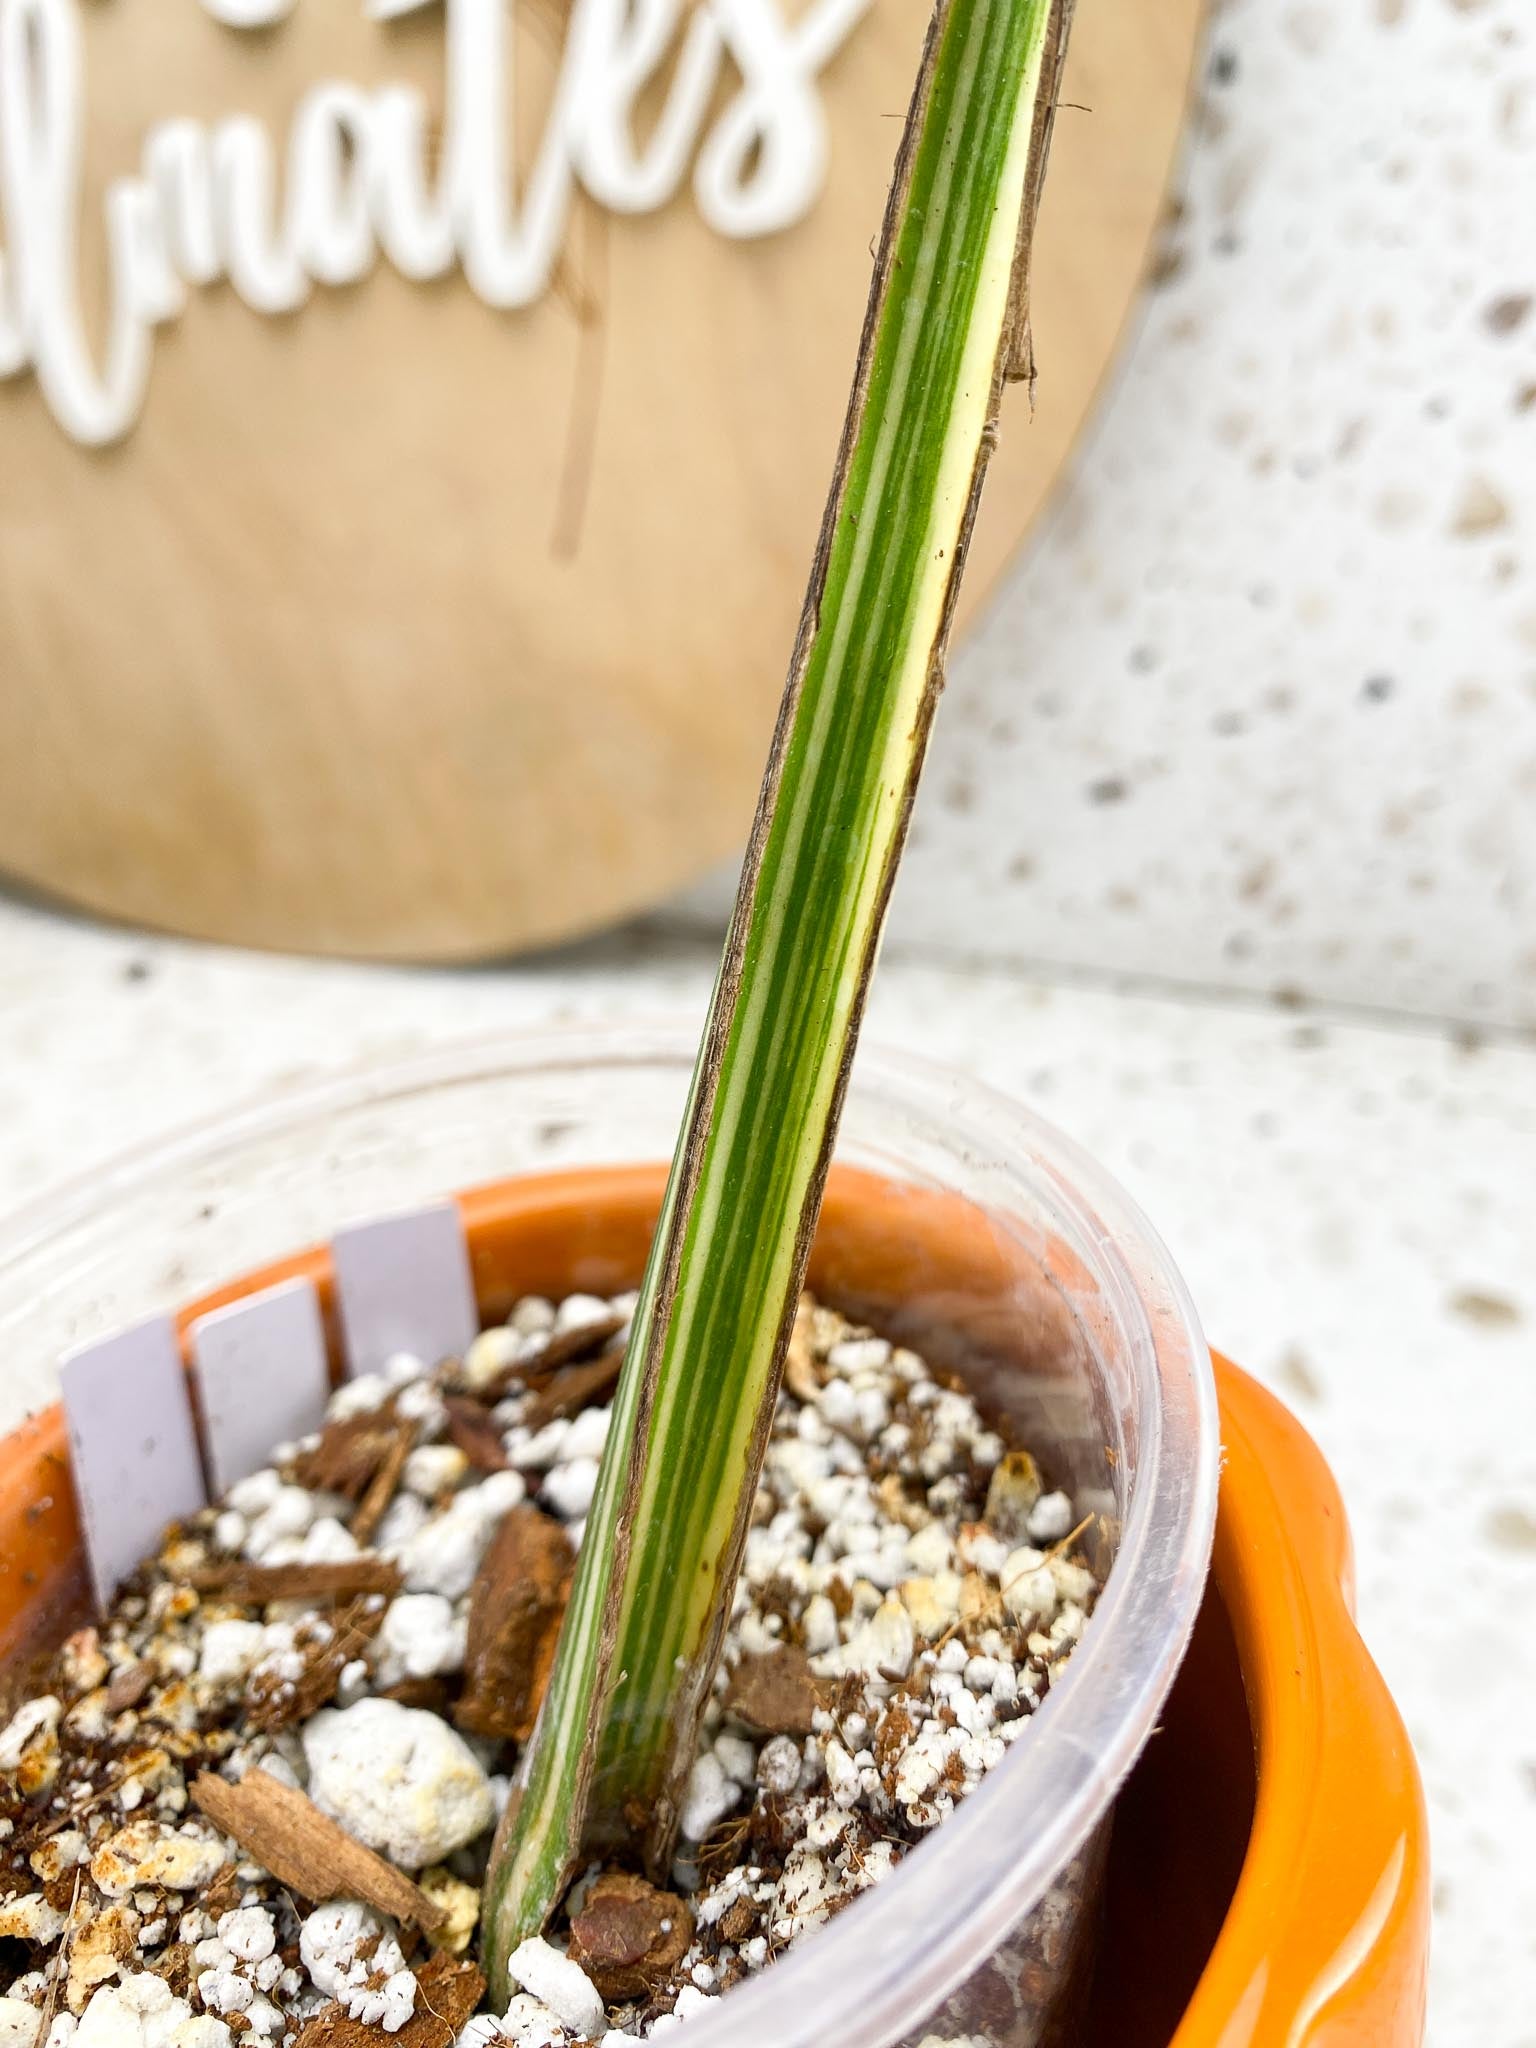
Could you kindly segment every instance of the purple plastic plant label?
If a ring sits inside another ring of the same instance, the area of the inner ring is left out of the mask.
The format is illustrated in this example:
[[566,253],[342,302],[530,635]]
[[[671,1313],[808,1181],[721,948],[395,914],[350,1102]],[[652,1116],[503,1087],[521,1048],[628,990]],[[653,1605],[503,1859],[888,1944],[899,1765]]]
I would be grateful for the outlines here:
[[73,1471],[93,1585],[99,1606],[105,1608],[119,1584],[157,1544],[166,1526],[204,1507],[206,1494],[189,1392],[175,1328],[169,1316],[152,1319],[70,1354],[61,1365],[61,1382]]
[[457,1207],[446,1203],[356,1226],[337,1235],[332,1251],[348,1374],[378,1373],[395,1354],[408,1353],[430,1368],[449,1356],[463,1356],[479,1329],[468,1251]]
[[273,1446],[300,1438],[321,1427],[329,1389],[325,1335],[316,1291],[309,1281],[297,1278],[208,1314],[192,1325],[191,1342],[201,1407],[210,1483],[217,1494],[270,1462]]

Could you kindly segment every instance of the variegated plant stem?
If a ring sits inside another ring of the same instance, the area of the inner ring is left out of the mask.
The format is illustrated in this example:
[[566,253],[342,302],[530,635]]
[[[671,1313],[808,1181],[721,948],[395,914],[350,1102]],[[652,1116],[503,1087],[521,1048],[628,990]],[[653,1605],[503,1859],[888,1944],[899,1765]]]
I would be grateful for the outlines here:
[[899,153],[842,442],[737,903],[612,1418],[610,1436],[551,1683],[492,1865],[486,1900],[486,1954],[495,1993],[504,1994],[509,1953],[545,1923],[585,1850],[639,1841],[654,1872],[667,1868],[681,1795],[727,1621],[777,1389],[884,917],[942,678],[948,631],[1005,381],[1031,373],[1027,299],[1028,255],[1062,64],[1070,0],[939,0]]

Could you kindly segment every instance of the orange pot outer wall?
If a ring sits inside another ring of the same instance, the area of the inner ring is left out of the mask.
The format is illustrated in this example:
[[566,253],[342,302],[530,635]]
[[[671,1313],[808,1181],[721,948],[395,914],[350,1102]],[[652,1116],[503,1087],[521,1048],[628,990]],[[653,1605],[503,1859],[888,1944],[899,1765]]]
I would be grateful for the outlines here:
[[1423,2039],[1430,1908],[1428,1829],[1421,1782],[1403,1722],[1353,1623],[1353,1557],[1343,1504],[1330,1470],[1309,1435],[1283,1405],[1234,1365],[1216,1357],[1224,1456],[1213,1570],[1233,1627],[1253,1729],[1257,1785],[1254,1825],[1236,1895],[1172,2048],[1414,2048]]
[[[1349,1534],[1338,1490],[1316,1446],[1285,1408],[1227,1360],[1216,1358],[1225,1456],[1213,1568],[1236,1638],[1252,1722],[1258,1781],[1253,1835],[1226,1923],[1170,2048],[1412,2048],[1422,2040],[1428,1931],[1427,1825],[1416,1767],[1401,1720],[1353,1625]],[[489,1321],[505,1314],[518,1293],[613,1292],[635,1284],[665,1188],[663,1168],[643,1166],[556,1173],[499,1183],[460,1196],[481,1311]],[[858,1169],[836,1168],[829,1188],[812,1263],[813,1285],[899,1296],[905,1283],[936,1294],[989,1293],[1006,1278],[1007,1256],[972,1206],[949,1192],[899,1187]],[[48,1610],[80,1587],[79,1532],[61,1411],[51,1407],[0,1443],[0,1656],[14,1653]],[[298,1275],[317,1284],[338,1370],[340,1365],[329,1254],[316,1249],[275,1263],[185,1307],[179,1328],[229,1301]],[[1060,1248],[1041,1247],[1048,1264],[1061,1260]]]

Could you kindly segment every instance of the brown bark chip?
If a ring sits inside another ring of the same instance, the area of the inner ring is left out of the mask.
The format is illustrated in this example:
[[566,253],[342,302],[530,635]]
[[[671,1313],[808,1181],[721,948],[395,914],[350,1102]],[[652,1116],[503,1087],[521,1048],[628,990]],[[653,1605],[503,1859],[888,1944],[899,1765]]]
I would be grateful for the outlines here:
[[332,1701],[346,1665],[361,1656],[382,1625],[387,1602],[377,1594],[359,1597],[337,1613],[329,1631],[299,1645],[305,1662],[297,1679],[270,1677],[258,1671],[247,1690],[246,1709],[248,1727],[264,1733],[307,1719]]
[[405,1707],[433,1713],[440,1718],[447,1718],[450,1712],[451,1696],[449,1685],[443,1677],[434,1675],[422,1677],[408,1677],[390,1686],[375,1688],[373,1697],[390,1700]]
[[509,1464],[503,1445],[502,1433],[488,1410],[477,1401],[461,1396],[448,1396],[445,1402],[448,1435],[452,1444],[460,1450],[472,1468],[489,1473],[507,1469]]
[[806,1735],[812,1732],[814,1710],[827,1704],[828,1688],[812,1674],[805,1651],[788,1645],[777,1651],[743,1656],[731,1674],[723,1700],[728,1711],[747,1726],[764,1734]]
[[528,1381],[551,1374],[560,1367],[586,1359],[605,1347],[625,1326],[627,1318],[617,1311],[553,1335],[539,1351],[515,1368],[516,1376]]
[[546,1385],[532,1396],[522,1415],[523,1425],[536,1432],[552,1420],[567,1418],[604,1400],[616,1386],[621,1373],[625,1355],[622,1347],[606,1351],[590,1362],[569,1365],[556,1372]]
[[382,2048],[391,2043],[397,2048],[449,2048],[477,2007],[485,1991],[485,1977],[474,1964],[437,1953],[416,1972],[418,1995],[410,2020],[394,2035],[352,2019],[338,2002],[332,2002],[312,2017],[297,2034],[296,2048]]
[[431,1957],[416,1973],[419,1987],[416,2008],[409,2022],[394,2039],[405,2043],[407,2048],[448,2048],[477,2008],[486,1990],[486,1979],[474,1962],[439,1953]]
[[155,1673],[149,1664],[141,1662],[122,1667],[112,1676],[107,1688],[105,1705],[108,1713],[114,1715],[138,1705],[153,1686]]
[[399,1486],[405,1463],[416,1441],[419,1426],[414,1419],[404,1418],[395,1424],[395,1432],[357,1508],[350,1525],[350,1533],[359,1546],[366,1548],[371,1542]]
[[537,1351],[528,1357],[510,1364],[488,1384],[478,1390],[483,1400],[494,1404],[514,1383],[526,1385],[549,1378],[562,1367],[587,1359],[605,1347],[625,1326],[627,1318],[617,1313],[555,1334]]
[[363,1555],[338,1561],[261,1566],[236,1560],[196,1569],[187,1575],[187,1582],[200,1592],[218,1592],[244,1604],[260,1605],[279,1600],[318,1600],[371,1594],[394,1595],[404,1584],[400,1568],[384,1557]]
[[237,1785],[205,1771],[190,1786],[193,1803],[224,1833],[230,1836],[275,1878],[308,1900],[321,1902],[340,1897],[359,1898],[397,1919],[410,1921],[430,1933],[445,1924],[446,1912],[392,1864],[353,1839],[301,1792],[254,1768]]
[[378,1408],[328,1422],[315,1445],[295,1460],[293,1470],[297,1483],[312,1491],[335,1492],[354,1502],[361,1499],[403,1431],[393,1397]]
[[575,1553],[561,1524],[527,1503],[507,1513],[481,1565],[472,1592],[468,1624],[464,1692],[453,1717],[459,1727],[479,1736],[527,1741],[549,1678],[575,1568]]
[[605,1872],[594,1882],[572,1924],[568,1956],[585,1970],[605,2000],[612,2003],[647,1997],[668,1979],[687,1951],[693,1938],[693,1915],[679,1896],[655,1888],[642,1878],[627,1872]]

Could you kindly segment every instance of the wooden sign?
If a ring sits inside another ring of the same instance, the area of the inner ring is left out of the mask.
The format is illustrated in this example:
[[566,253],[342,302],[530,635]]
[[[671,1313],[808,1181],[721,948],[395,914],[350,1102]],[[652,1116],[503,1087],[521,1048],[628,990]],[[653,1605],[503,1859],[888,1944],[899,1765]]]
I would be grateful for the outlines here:
[[[655,903],[739,844],[749,818],[835,447],[890,166],[928,12],[927,0],[210,0],[0,0],[0,866],[46,891],[115,916],[246,943],[397,957],[464,958],[561,939]],[[1035,267],[1039,409],[1014,399],[972,557],[971,604],[1013,550],[1053,479],[1109,362],[1156,224],[1195,40],[1198,0],[1082,0]]]

